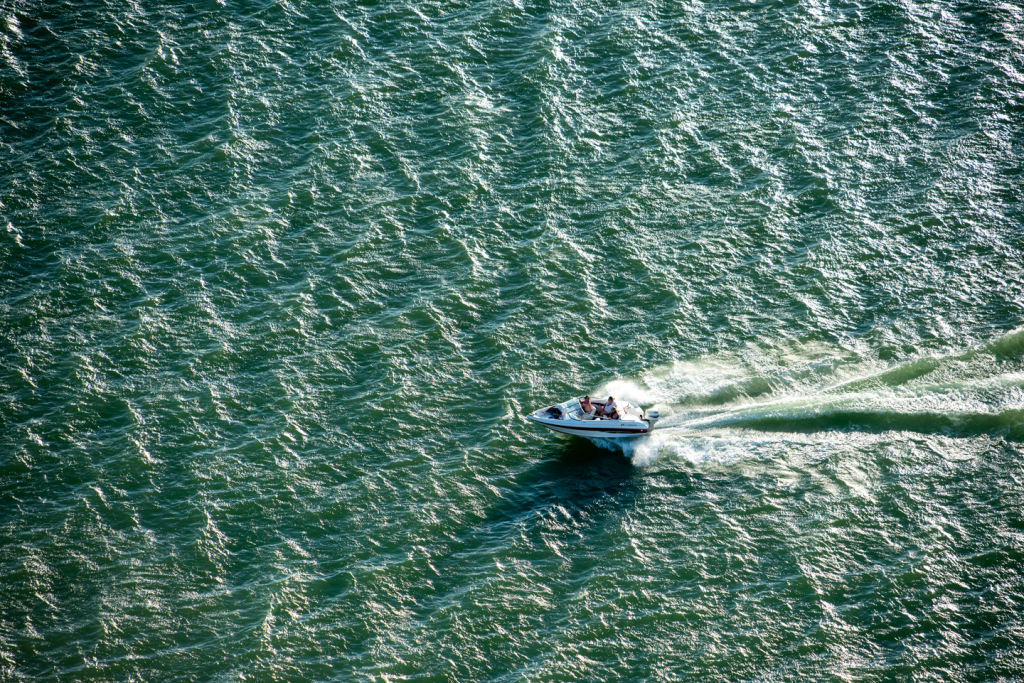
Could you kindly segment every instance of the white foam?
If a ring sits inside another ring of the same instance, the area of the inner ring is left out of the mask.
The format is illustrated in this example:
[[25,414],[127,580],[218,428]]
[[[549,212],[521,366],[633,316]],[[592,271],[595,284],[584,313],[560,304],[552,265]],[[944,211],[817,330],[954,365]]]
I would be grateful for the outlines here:
[[653,464],[663,456],[675,457],[696,465],[712,464],[721,465],[730,465],[750,456],[750,439],[702,434],[690,430],[678,428],[658,429],[647,436],[641,438],[617,440],[609,439],[594,439],[595,444],[610,450],[621,450],[625,456],[630,458],[634,465],[642,467]]
[[650,405],[658,400],[656,393],[649,390],[632,381],[626,380],[615,380],[608,383],[595,392],[593,396],[602,397],[609,395],[641,405]]
[[[667,454],[695,464],[728,464],[777,452],[788,443],[859,437],[829,430],[820,434],[779,431],[766,432],[744,426],[765,418],[799,421],[843,413],[944,415],[955,421],[962,416],[1024,409],[1023,375],[1014,368],[992,375],[991,356],[983,351],[938,358],[922,372],[914,372],[913,361],[895,367],[844,349],[830,349],[817,345],[795,345],[780,349],[746,348],[737,353],[723,353],[689,362],[678,362],[654,370],[639,380],[619,379],[607,383],[601,391],[662,411],[662,419],[649,436],[625,440],[595,440],[604,448],[620,450],[640,467],[651,464]],[[905,380],[893,383],[892,372],[901,367],[910,367]],[[748,393],[751,387],[760,391],[755,396]]]

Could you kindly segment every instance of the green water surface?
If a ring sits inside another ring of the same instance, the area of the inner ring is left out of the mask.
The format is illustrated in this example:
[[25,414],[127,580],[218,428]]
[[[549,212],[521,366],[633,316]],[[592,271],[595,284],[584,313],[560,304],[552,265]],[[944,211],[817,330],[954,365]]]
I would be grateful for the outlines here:
[[[1024,679],[1024,210],[1024,11],[1008,2],[548,0],[80,2],[0,1],[0,681],[1018,681]],[[530,410],[583,393],[618,396],[662,412],[651,436],[619,443],[558,436],[523,421]]]

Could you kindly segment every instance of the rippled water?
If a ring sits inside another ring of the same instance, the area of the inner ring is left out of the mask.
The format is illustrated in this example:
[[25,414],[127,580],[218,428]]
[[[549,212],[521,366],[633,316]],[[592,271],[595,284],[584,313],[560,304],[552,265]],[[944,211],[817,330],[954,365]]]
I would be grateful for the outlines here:
[[[1024,12],[1013,2],[554,2],[76,2],[0,1],[0,680],[706,680],[1009,681],[1024,678],[1024,259]],[[652,435],[622,444],[541,433],[521,418],[532,409],[583,392],[620,395],[663,412]]]

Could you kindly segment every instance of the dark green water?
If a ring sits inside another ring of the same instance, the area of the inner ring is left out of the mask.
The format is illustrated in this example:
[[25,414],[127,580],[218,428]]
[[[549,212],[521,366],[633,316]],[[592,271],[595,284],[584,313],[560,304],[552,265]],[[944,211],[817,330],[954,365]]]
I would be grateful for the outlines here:
[[[0,681],[1022,681],[1024,640],[1024,13],[1015,3],[542,1],[408,2],[0,2]],[[575,394],[612,392],[663,413],[652,436],[621,444],[558,436],[524,423],[524,413]]]

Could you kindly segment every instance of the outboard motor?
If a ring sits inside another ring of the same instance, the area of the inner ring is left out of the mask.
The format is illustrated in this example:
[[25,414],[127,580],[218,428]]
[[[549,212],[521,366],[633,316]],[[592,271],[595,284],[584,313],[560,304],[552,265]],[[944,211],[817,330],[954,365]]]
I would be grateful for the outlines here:
[[653,409],[648,409],[645,413],[645,418],[649,425],[649,429],[653,429],[655,424],[658,420],[660,416],[659,410],[651,408]]

